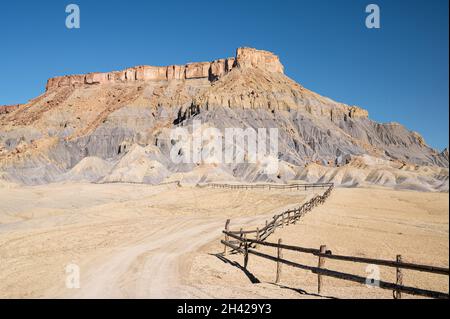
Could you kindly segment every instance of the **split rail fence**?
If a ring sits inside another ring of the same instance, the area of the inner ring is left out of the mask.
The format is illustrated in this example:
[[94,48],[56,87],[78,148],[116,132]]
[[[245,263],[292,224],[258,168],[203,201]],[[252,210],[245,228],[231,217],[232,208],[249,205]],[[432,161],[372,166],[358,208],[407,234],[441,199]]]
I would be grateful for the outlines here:
[[[277,263],[275,282],[279,282],[281,276],[282,264],[297,268],[310,271],[317,275],[317,292],[321,293],[323,286],[323,277],[330,277],[385,289],[392,290],[394,299],[402,299],[402,293],[425,297],[444,299],[450,298],[448,292],[441,292],[403,285],[403,270],[415,271],[445,276],[448,283],[449,268],[403,262],[401,255],[397,255],[395,260],[388,260],[340,255],[335,255],[322,244],[319,249],[308,248],[283,244],[280,238],[276,244],[265,240],[278,229],[296,222],[315,207],[325,202],[332,192],[334,186],[331,182],[323,184],[300,184],[278,185],[269,184],[249,185],[215,184],[208,184],[207,186],[215,188],[246,189],[262,188],[277,189],[297,189],[302,190],[322,188],[327,188],[323,195],[317,195],[300,207],[288,210],[280,214],[274,216],[271,222],[266,221],[265,226],[251,230],[243,230],[233,231],[229,230],[230,220],[226,221],[224,233],[225,239],[220,241],[224,246],[224,255],[227,255],[227,248],[244,255],[244,269],[248,266],[249,255],[254,255]],[[396,269],[396,282],[394,283],[328,269],[324,268],[326,259],[388,267]],[[283,250],[293,251],[318,257],[318,266],[316,267],[302,264],[283,258]],[[256,250],[260,246],[276,248],[277,256],[273,256]]]

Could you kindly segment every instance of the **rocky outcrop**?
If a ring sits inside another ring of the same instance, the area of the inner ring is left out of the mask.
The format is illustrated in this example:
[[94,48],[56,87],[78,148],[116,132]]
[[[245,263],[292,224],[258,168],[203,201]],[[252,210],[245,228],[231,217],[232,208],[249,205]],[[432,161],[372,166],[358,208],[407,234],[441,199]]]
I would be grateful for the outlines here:
[[442,156],[448,160],[449,158],[449,152],[448,148],[445,148],[441,153]]
[[349,106],[348,110],[348,114],[350,118],[368,118],[369,115],[367,110],[360,108],[356,106]]
[[138,66],[126,69],[126,70],[103,73],[91,73],[84,75],[72,75],[50,78],[47,82],[46,91],[61,87],[68,86],[75,87],[85,85],[116,83],[135,81],[157,81],[186,80],[206,78],[212,82],[217,80],[237,66],[243,68],[259,68],[270,72],[283,73],[284,68],[278,57],[271,52],[249,48],[238,48],[236,54],[235,58],[220,59],[210,62],[205,62],[189,63],[185,65],[155,66]]
[[186,67],[184,66],[177,65],[167,66],[167,80],[181,80],[185,79],[185,71]]
[[19,108],[20,104],[15,104],[17,105],[1,105],[0,108],[0,115],[2,114],[6,114],[10,113]]
[[270,52],[261,50],[257,50],[252,48],[238,48],[236,56],[237,66],[241,67],[260,68],[272,72],[280,73],[284,73],[284,68],[277,56]]
[[412,132],[412,136],[415,140],[414,142],[418,143],[421,147],[426,146],[426,143],[424,139],[421,134],[420,134],[417,132]]
[[205,78],[207,78],[209,74],[209,70],[211,65],[209,62],[202,62],[200,63],[191,63],[186,65],[185,76],[186,79]]
[[226,63],[227,63],[225,59],[221,59],[212,62],[209,69],[209,76],[210,80],[214,81],[217,80],[226,73],[229,72],[226,67]]

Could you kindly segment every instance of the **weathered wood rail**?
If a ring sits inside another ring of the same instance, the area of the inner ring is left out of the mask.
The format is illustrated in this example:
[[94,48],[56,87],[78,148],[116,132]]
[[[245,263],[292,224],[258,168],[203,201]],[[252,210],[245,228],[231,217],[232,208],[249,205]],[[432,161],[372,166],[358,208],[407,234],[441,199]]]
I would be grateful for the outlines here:
[[228,228],[230,222],[228,219],[225,228],[226,231],[234,234],[240,234],[241,237],[246,236],[250,234],[254,235],[257,240],[263,241],[267,239],[270,235],[274,233],[277,228],[286,226],[290,224],[295,223],[307,213],[311,211],[315,207],[321,204],[323,204],[330,195],[334,187],[333,183],[296,184],[256,184],[252,185],[240,184],[232,185],[234,184],[216,184],[212,183],[203,185],[203,187],[234,189],[294,189],[298,190],[319,189],[327,188],[326,190],[322,195],[317,195],[299,207],[287,210],[277,215],[274,215],[271,221],[266,221],[265,225],[260,228],[249,230],[243,230],[242,228],[238,231],[230,231]]
[[315,207],[324,203],[331,193],[335,185],[329,183],[325,184],[313,184],[309,185],[305,184],[281,185],[279,186],[287,186],[283,189],[302,187],[297,189],[305,189],[312,188],[314,189],[327,187],[327,190],[321,195],[317,195],[299,207],[287,210],[277,215],[274,215],[272,220],[270,222],[266,221],[265,226],[250,230],[231,231],[228,229],[225,230],[231,233],[238,234],[242,237],[250,234],[254,235],[257,240],[262,241],[266,240],[269,236],[273,234],[277,228],[282,228],[290,224],[294,224]]
[[[250,254],[273,261],[277,263],[277,272],[275,282],[280,281],[281,268],[281,264],[285,264],[289,266],[310,271],[318,275],[318,293],[320,293],[323,285],[322,276],[327,277],[331,277],[339,279],[378,287],[382,289],[392,290],[395,299],[400,299],[402,293],[426,297],[444,299],[449,299],[448,293],[417,288],[403,285],[403,275],[401,269],[417,271],[441,275],[449,276],[449,269],[441,267],[402,262],[399,254],[396,261],[340,255],[333,255],[331,251],[326,249],[326,246],[322,245],[320,249],[307,248],[282,244],[280,239],[278,243],[272,243],[259,240],[249,239],[228,231],[223,231],[225,237],[234,239],[234,241],[227,240],[220,240],[223,245],[233,250],[244,254],[244,266],[247,267]],[[396,268],[396,283],[392,283],[379,280],[371,282],[369,278],[353,274],[336,271],[323,268],[326,259],[330,259],[356,263],[365,263],[365,264]],[[319,258],[318,266],[315,267],[298,263],[282,258],[282,250],[288,250],[313,255]],[[277,256],[272,256],[250,248],[250,244],[277,248]]]
[[320,188],[318,189],[328,188],[334,185],[333,183],[318,183],[304,184],[306,183],[301,184],[295,183],[297,184],[268,184],[270,183],[262,184],[227,184],[211,183],[198,186],[202,187],[222,188],[233,189],[295,189],[300,190],[315,189]]

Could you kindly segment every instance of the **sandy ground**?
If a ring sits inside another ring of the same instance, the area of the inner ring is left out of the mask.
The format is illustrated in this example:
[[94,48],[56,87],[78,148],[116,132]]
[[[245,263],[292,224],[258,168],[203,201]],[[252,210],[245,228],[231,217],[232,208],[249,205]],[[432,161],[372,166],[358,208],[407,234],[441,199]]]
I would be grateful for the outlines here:
[[[324,245],[335,254],[395,260],[397,254],[402,254],[403,261],[447,267],[449,263],[449,194],[406,191],[395,191],[387,189],[354,189],[336,188],[325,204],[316,208],[303,218],[301,222],[279,230],[267,240],[276,243],[280,237],[285,244],[319,249],[320,245]],[[187,282],[205,292],[209,297],[268,298],[392,298],[392,292],[332,278],[324,278],[322,293],[317,296],[317,276],[305,270],[301,270],[283,265],[281,281],[275,285],[276,266],[274,262],[250,255],[247,270],[243,269],[243,254],[236,254],[221,256],[224,247],[216,241],[202,248],[201,252],[192,255],[193,265]],[[404,269],[403,285],[445,292],[449,291],[448,276],[428,274]],[[327,260],[325,266],[329,269],[356,274],[366,277],[371,270],[366,264],[361,264]],[[283,251],[283,257],[301,264],[317,266],[317,257],[295,252]],[[395,283],[395,269],[382,266],[378,268],[381,280]],[[276,257],[276,249],[261,247],[258,250]],[[414,298],[404,294],[402,298]]]
[[[0,297],[50,297],[75,298],[79,297],[134,298],[230,298],[234,297],[257,298],[374,297],[391,298],[390,292],[326,278],[321,296],[316,295],[316,276],[284,266],[281,282],[274,285],[275,264],[251,255],[247,272],[242,269],[242,255],[219,256],[223,249],[219,242],[225,219],[232,218],[231,227],[263,225],[265,219],[290,207],[294,207],[315,194],[310,192],[277,190],[232,190],[200,188],[173,185],[155,186],[124,184],[74,184],[70,183],[30,187],[8,187],[4,185],[0,187]],[[281,237],[284,243],[316,248],[325,243],[335,254],[344,254],[392,259],[400,253],[406,261],[448,266],[448,194],[425,193],[382,189],[336,189],[325,205],[316,208],[299,223],[278,231],[268,240],[275,241]],[[407,272],[404,276],[404,284],[448,291],[448,278]],[[66,265],[76,264],[80,270],[80,289],[66,288],[66,280],[71,274],[66,272]],[[366,265],[348,266],[327,261],[327,267],[364,274]],[[301,262],[317,265],[316,258],[285,252],[285,257]],[[393,270],[381,269],[381,279],[392,280]]]
[[[35,187],[0,187],[0,297],[87,297],[128,298],[199,297],[204,295],[189,286],[183,287],[179,284],[184,274],[189,272],[186,255],[219,238],[226,219],[230,218],[242,225],[260,224],[268,215],[272,216],[281,209],[292,207],[312,196],[312,192],[254,190],[246,191],[203,189],[192,187],[179,187],[175,185],[153,186],[126,184],[52,184]],[[79,289],[66,288],[66,266],[72,264],[79,266],[81,280]]]

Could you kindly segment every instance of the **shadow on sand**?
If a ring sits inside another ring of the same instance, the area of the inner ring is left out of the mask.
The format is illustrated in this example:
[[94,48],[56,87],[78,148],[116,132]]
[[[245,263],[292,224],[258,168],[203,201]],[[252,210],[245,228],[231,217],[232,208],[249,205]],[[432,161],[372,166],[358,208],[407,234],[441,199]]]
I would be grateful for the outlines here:
[[[242,271],[248,278],[252,284],[257,284],[262,282],[253,274],[247,269],[245,268],[237,262],[229,259],[224,256],[223,253],[218,253],[214,254],[209,254],[216,257],[223,262],[230,265],[235,267]],[[331,296],[326,296],[313,293],[310,293],[302,289],[290,287],[274,283],[267,283],[276,286],[282,289],[286,289],[291,290],[301,295],[331,299],[339,299]],[[233,255],[238,253],[234,252],[230,254]]]

